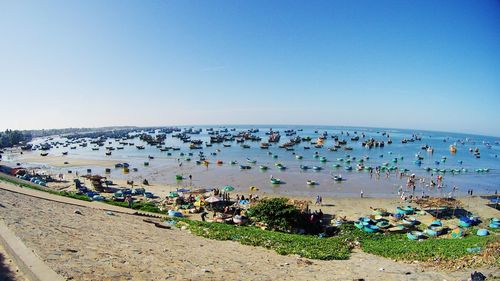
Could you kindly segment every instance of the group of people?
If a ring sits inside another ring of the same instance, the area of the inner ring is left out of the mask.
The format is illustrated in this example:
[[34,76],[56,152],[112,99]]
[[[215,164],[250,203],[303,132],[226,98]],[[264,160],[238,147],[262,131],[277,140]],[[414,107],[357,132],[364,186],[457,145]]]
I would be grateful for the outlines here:
[[221,197],[223,201],[230,201],[230,193],[225,191],[221,191],[220,189],[216,188],[213,191],[213,195],[216,196],[217,196]]

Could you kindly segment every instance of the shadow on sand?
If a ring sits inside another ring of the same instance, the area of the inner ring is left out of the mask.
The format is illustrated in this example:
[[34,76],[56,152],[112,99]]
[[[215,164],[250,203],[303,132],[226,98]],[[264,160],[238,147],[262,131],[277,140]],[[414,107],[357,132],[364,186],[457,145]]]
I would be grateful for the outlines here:
[[13,281],[15,280],[14,275],[13,271],[12,273],[11,271],[7,265],[5,260],[5,256],[1,253],[0,254],[0,280],[5,281]]

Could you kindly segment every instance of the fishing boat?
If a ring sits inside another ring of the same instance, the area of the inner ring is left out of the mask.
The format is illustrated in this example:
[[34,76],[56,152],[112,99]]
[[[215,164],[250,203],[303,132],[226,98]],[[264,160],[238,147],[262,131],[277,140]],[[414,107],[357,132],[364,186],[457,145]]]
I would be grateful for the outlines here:
[[424,230],[424,231],[427,235],[431,237],[435,237],[440,235],[443,234],[444,230],[445,229],[441,226],[429,226],[429,227]]
[[462,238],[465,234],[465,233],[461,227],[456,227],[458,228],[453,229],[451,233],[451,237],[454,238]]
[[247,158],[247,163],[253,164],[257,164],[255,163],[258,161],[254,160]]
[[465,216],[461,216],[459,220],[459,226],[464,227],[469,227],[475,225],[479,222],[479,218],[477,217],[471,216],[469,217]]
[[362,230],[365,232],[370,233],[374,233],[380,230],[380,229],[377,225],[371,224],[368,224],[364,225],[364,226]]
[[487,229],[478,229],[476,233],[477,236],[488,236],[489,234],[489,233]]
[[108,156],[112,155],[112,153],[113,152],[109,151],[104,154]]
[[261,149],[268,149],[270,145],[271,144],[267,143],[263,142],[264,143],[260,143],[260,145],[259,145]]
[[181,175],[177,175],[175,176],[176,180],[183,180],[183,176]]
[[490,227],[488,228],[500,228],[500,220],[496,218],[492,218],[488,226]]
[[48,152],[44,152],[40,153],[40,156],[47,156],[48,154]]
[[397,207],[396,209],[396,213],[398,214],[405,215],[409,215],[414,213],[415,211],[416,210],[412,207],[410,206],[407,206],[403,207]]
[[315,185],[318,183],[316,181],[312,180],[308,180],[306,181],[307,185]]
[[251,166],[245,165],[240,165],[240,169],[242,170],[246,170],[251,169]]
[[376,223],[376,226],[381,229],[386,229],[390,227],[392,225],[386,220],[381,220]]
[[373,208],[372,211],[375,215],[382,216],[387,216],[389,214],[387,210],[382,208]]
[[450,145],[449,149],[451,153],[456,153],[457,151],[457,146],[453,144],[454,145]]
[[262,170],[268,170],[268,166],[262,165],[261,165],[258,167]]
[[302,157],[304,156],[299,155],[296,155],[295,158],[299,160],[304,158]]
[[434,222],[433,220],[429,226],[442,226],[442,222],[439,220],[434,220]]
[[424,233],[420,231],[411,231],[407,233],[407,235],[408,239],[413,240],[418,240],[424,237]]
[[408,225],[412,226],[417,224],[418,222],[418,220],[416,218],[412,217],[405,217],[402,221],[402,223]]
[[344,169],[348,171],[351,171],[353,169],[352,166],[345,166]]
[[343,181],[343,179],[341,175],[336,175],[333,177],[334,181],[339,182]]
[[271,178],[270,180],[272,184],[281,184],[282,183],[280,179],[278,178]]
[[310,168],[310,167],[306,165],[300,165],[300,169],[305,170],[311,169]]

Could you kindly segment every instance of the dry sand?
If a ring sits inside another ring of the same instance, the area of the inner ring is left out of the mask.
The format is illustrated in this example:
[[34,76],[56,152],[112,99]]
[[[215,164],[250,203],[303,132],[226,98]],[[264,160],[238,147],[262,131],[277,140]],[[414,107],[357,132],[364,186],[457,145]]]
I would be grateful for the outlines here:
[[24,275],[19,269],[15,263],[12,258],[6,251],[0,243],[0,280],[5,281],[13,280],[22,281],[28,280]]
[[[3,208],[0,216],[10,228],[54,270],[65,277],[76,280],[271,280],[351,280],[362,277],[366,280],[466,280],[468,272],[438,272],[412,264],[405,264],[363,253],[354,253],[348,261],[325,261],[309,260],[292,256],[280,256],[273,251],[258,247],[245,246],[235,242],[210,240],[192,235],[185,230],[173,229],[169,230],[156,228],[139,217],[121,214],[108,215],[103,211],[38,199],[23,195],[0,190]],[[74,214],[75,209],[79,209],[82,214]]]

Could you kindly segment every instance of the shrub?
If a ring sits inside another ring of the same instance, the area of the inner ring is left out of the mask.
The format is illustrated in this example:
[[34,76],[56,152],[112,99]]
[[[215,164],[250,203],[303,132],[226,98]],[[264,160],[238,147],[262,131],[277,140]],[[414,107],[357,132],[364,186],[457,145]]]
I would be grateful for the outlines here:
[[288,203],[288,198],[273,198],[271,199],[264,199],[256,205],[248,210],[248,214],[256,221],[264,223],[271,229],[284,231],[288,231],[298,226],[299,221],[301,216],[300,211],[294,206]]

